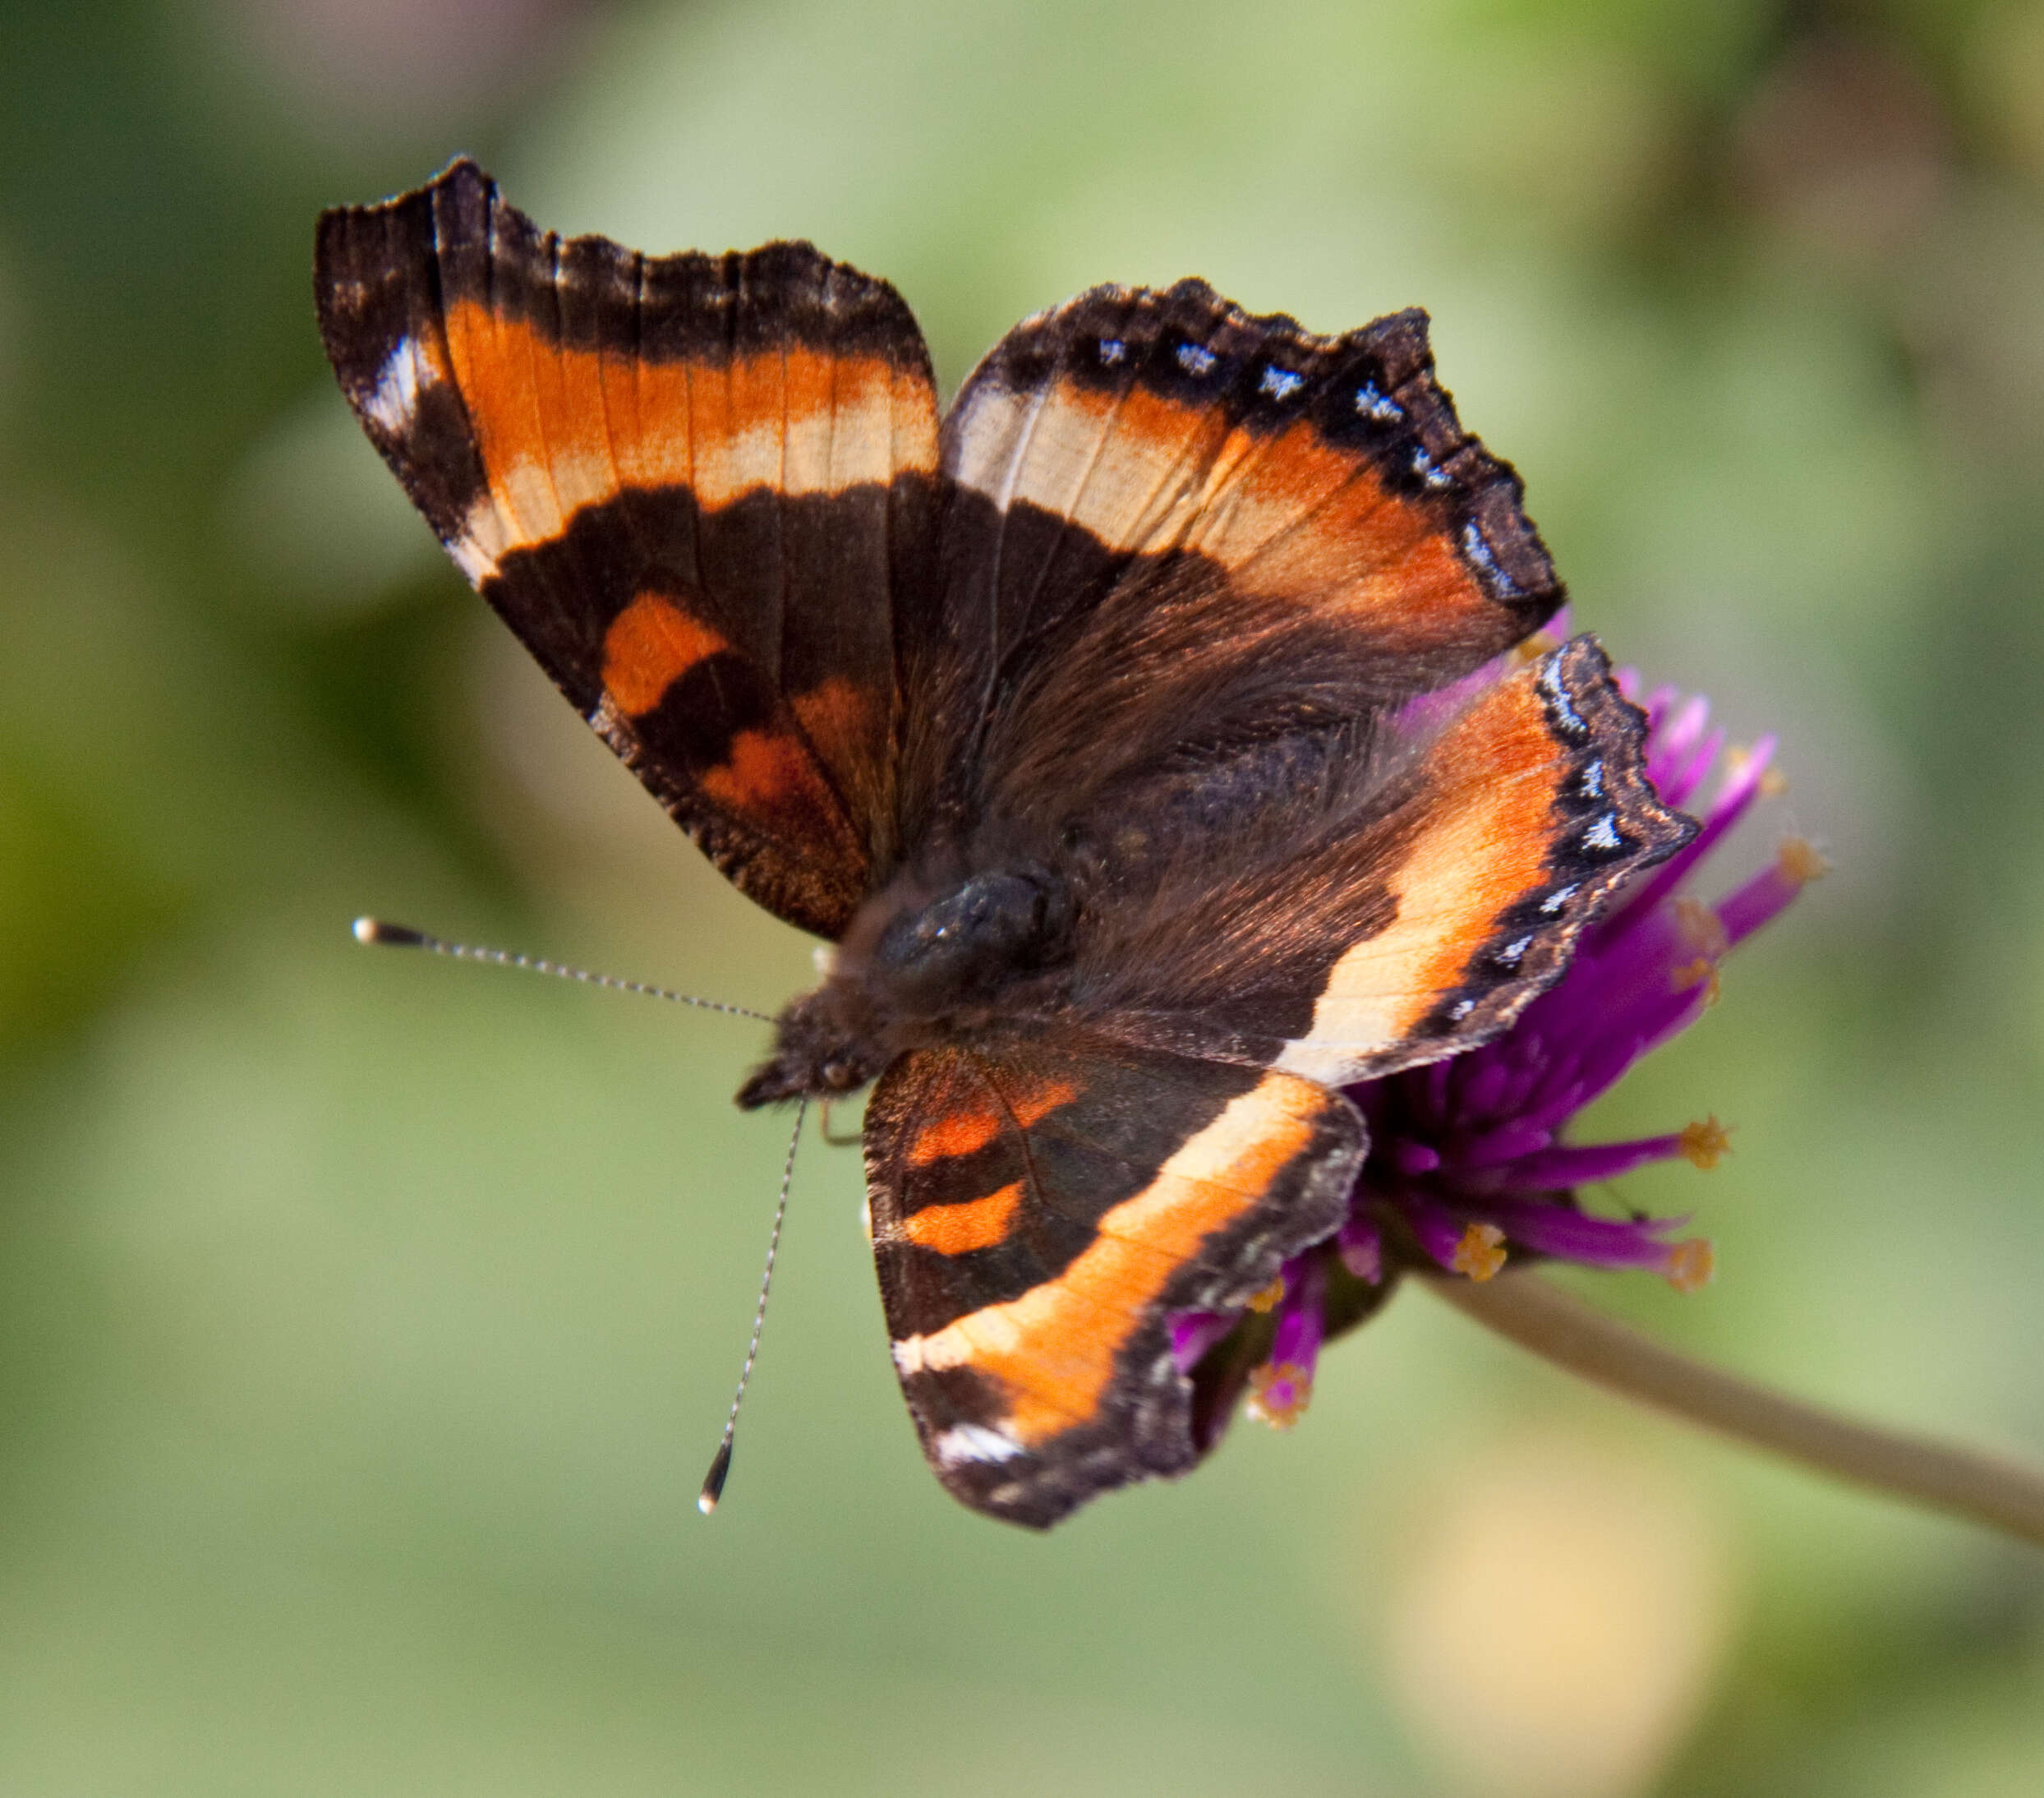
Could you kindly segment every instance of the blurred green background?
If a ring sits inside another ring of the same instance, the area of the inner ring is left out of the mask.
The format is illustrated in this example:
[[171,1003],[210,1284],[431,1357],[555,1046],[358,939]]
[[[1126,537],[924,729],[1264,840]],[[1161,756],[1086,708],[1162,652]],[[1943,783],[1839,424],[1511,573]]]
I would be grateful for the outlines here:
[[1718,1284],[1686,1301],[1644,1278],[1590,1283],[1599,1300],[1733,1367],[1882,1418],[2044,1452],[2044,6],[1497,0],[1421,6],[522,0],[11,0],[0,23],[0,1756],[6,1794],[1313,1793],[1535,1798],[1794,1793],[2028,1798],[2044,1788],[2044,1557],[1769,1466],[1569,1385],[1414,1292],[1326,1359],[1312,1413],[1288,1436],[1245,1425],[1195,1478],[1113,1496],[1040,1540],[957,1509],[923,1470],[886,1357],[851,1152],[805,1144],[777,1298],[727,1504],[709,1524],[691,1505],[743,1344],[785,1126],[728,1108],[759,1027],[353,947],[347,920],[367,910],[773,1007],[808,975],[808,945],[726,892],[460,585],[342,411],[315,341],[307,273],[315,213],[411,185],[468,149],[544,224],[664,249],[803,235],[897,283],[923,318],[947,388],[1014,319],[1093,282],[1204,274],[1242,302],[1333,330],[1422,302],[1465,417],[1517,466],[1586,625],[1652,675],[1706,689],[1738,734],[1779,729],[1793,791],[1759,829],[1812,832],[1837,871],[1729,967],[1725,1003],[1602,1108],[1611,1131],[1667,1129],[1711,1110],[1737,1127],[1729,1164],[1635,1178],[1618,1201],[1694,1217],[1719,1246]]

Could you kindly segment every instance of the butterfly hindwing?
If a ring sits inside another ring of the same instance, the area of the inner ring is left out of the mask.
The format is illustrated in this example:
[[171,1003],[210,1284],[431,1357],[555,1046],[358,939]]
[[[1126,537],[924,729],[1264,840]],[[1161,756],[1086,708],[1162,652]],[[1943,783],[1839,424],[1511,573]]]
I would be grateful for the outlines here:
[[1494,1038],[1564,971],[1580,934],[1631,875],[1669,856],[1695,834],[1694,822],[1662,804],[1642,770],[1643,718],[1618,692],[1602,649],[1588,637],[1577,639],[1489,687],[1430,740],[1399,811],[1362,839],[1359,854],[1384,866],[1393,915],[1383,929],[1341,950],[1314,995],[1310,1025],[1289,1041],[1277,1065],[1318,1079],[1345,1084],[1432,1059]]
[[796,243],[739,254],[647,258],[602,239],[542,234],[472,164],[458,161],[426,187],[384,205],[330,212],[322,219],[315,268],[321,330],[343,388],[361,422],[460,566],[591,722],[748,895],[805,929],[836,936],[894,851],[897,598],[929,591],[937,454],[935,398],[927,353],[914,320],[894,290]]
[[1190,1383],[1172,1361],[1170,1320],[1180,1312],[1237,1307],[1271,1281],[1286,1258],[1330,1232],[1342,1217],[1364,1141],[1361,1122],[1346,1099],[1291,1075],[1136,1049],[1078,1030],[1040,1028],[911,1053],[885,1073],[868,1105],[865,1153],[875,1249],[894,1357],[926,1454],[941,1481],[965,1502],[1011,1521],[1045,1527],[1095,1493],[1135,1479],[1182,1472],[1194,1463]]
[[1487,1040],[1562,973],[1577,936],[1622,881],[1687,841],[1694,824],[1661,804],[1641,771],[1642,718],[1618,691],[1600,648],[1586,636],[1532,660],[1429,718],[1430,701],[1383,727],[1375,769],[1365,768],[1351,797],[1337,788],[1299,808],[1291,832],[1274,831],[1260,852],[1245,854],[1224,877],[1167,877],[1147,907],[1107,926],[1082,952],[1080,990],[1112,1027],[1156,1042],[1209,1045],[1335,1086],[1382,1075]]

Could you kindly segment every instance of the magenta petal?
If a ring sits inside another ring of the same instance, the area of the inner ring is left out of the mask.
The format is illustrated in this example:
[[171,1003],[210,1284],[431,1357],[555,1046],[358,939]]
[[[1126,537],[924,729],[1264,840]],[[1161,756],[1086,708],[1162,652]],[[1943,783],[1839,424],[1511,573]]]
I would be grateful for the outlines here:
[[1706,976],[1684,989],[1672,993],[1658,1014],[1650,1017],[1633,1058],[1649,1053],[1693,1025],[1710,1007],[1715,989],[1712,980]]
[[1615,1015],[1638,996],[1667,989],[1670,970],[1693,961],[1700,951],[1678,907],[1658,902],[1647,910],[1624,914],[1618,927],[1581,952],[1565,978],[1537,1002],[1540,1026],[1558,1035],[1581,1035],[1589,1030],[1608,1030]]
[[1174,1364],[1181,1374],[1189,1374],[1206,1353],[1232,1329],[1238,1320],[1235,1314],[1205,1312],[1187,1312],[1172,1317],[1171,1324],[1171,1351]]
[[1336,1238],[1337,1251],[1346,1269],[1356,1277],[1374,1285],[1381,1283],[1383,1276],[1382,1236],[1375,1220],[1365,1211],[1358,1210],[1345,1223]]
[[1634,1061],[1695,1022],[1709,1006],[1710,983],[1704,979],[1685,989],[1655,995],[1637,1004],[1618,1021],[1624,1033],[1593,1048],[1584,1058],[1577,1076],[1580,1092],[1572,1109],[1579,1109],[1607,1090]]
[[1429,1120],[1438,1123],[1445,1121],[1448,1114],[1448,1102],[1455,1067],[1462,1058],[1449,1058],[1433,1063],[1419,1071],[1416,1077],[1424,1113]]
[[1454,1272],[1456,1254],[1468,1226],[1441,1204],[1420,1190],[1409,1188],[1398,1194],[1399,1205],[1421,1248],[1445,1270]]
[[1719,901],[1715,908],[1731,944],[1743,940],[1785,909],[1799,894],[1804,883],[1791,878],[1776,861]]
[[1478,1120],[1493,1116],[1507,1089],[1511,1072],[1497,1058],[1478,1053],[1462,1058],[1466,1068],[1459,1081],[1458,1109],[1467,1120]]
[[1601,1043],[1592,1044],[1578,1064],[1557,1072],[1565,1077],[1557,1079],[1554,1091],[1537,1095],[1529,1118],[1554,1129],[1616,1081],[1641,1052],[1645,1040],[1637,1035],[1612,1037]]
[[[1609,993],[1599,1015],[1579,1026],[1580,1055],[1586,1066],[1603,1055],[1605,1044],[1615,1040],[1629,1043],[1628,1061],[1693,1020],[1708,1002],[1712,989],[1709,976],[1712,958],[1701,948],[1689,946],[1679,933],[1670,933],[1669,952],[1641,966],[1637,978]],[[1590,1095],[1604,1089],[1592,1082]]]
[[1407,1138],[1391,1142],[1383,1152],[1393,1167],[1403,1175],[1414,1176],[1431,1173],[1441,1165],[1441,1156],[1437,1149]]
[[1708,701],[1694,696],[1650,733],[1647,744],[1646,777],[1657,791],[1663,791],[1679,777],[1680,770],[1688,763],[1692,749],[1703,735],[1709,713]]
[[1447,1164],[1456,1171],[1482,1169],[1514,1161],[1547,1147],[1553,1137],[1551,1130],[1523,1123],[1513,1123],[1479,1136],[1457,1146]]
[[1676,888],[1747,813],[1758,796],[1763,777],[1771,760],[1776,740],[1770,735],[1760,740],[1719,791],[1695,839],[1657,869],[1624,903],[1624,915],[1654,907]]
[[1678,807],[1685,806],[1724,748],[1725,734],[1721,729],[1711,731],[1664,780],[1655,781],[1656,789],[1665,803]]
[[1498,1190],[1521,1192],[1555,1191],[1613,1178],[1655,1161],[1669,1159],[1682,1153],[1683,1139],[1680,1132],[1650,1138],[1603,1145],[1555,1147],[1526,1157],[1502,1171]]
[[1724,779],[1711,804],[1705,822],[1721,830],[1742,815],[1760,790],[1778,744],[1778,740],[1771,732],[1761,737]]
[[1315,1366],[1323,1336],[1325,1295],[1325,1266],[1319,1254],[1309,1254],[1288,1263],[1286,1271],[1287,1293],[1280,1305],[1268,1360],[1273,1366],[1288,1364],[1298,1367],[1310,1378]]
[[1669,1245],[1663,1238],[1666,1233],[1682,1228],[1684,1219],[1609,1220],[1590,1216],[1564,1206],[1532,1201],[1498,1199],[1484,1206],[1484,1214],[1513,1242],[1535,1252],[1598,1266],[1660,1270],[1668,1263]]

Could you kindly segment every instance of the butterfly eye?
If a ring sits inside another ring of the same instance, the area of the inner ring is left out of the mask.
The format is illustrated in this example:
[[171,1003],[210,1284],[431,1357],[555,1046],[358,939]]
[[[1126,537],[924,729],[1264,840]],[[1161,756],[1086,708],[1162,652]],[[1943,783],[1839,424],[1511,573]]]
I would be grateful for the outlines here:
[[847,1090],[858,1084],[858,1071],[851,1063],[842,1059],[834,1059],[825,1063],[821,1071],[824,1082],[834,1090]]

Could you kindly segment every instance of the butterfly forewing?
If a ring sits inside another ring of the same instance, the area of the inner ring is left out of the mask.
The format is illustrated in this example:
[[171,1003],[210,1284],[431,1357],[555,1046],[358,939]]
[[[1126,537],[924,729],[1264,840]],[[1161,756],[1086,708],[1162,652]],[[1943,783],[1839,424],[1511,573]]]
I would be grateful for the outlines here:
[[584,715],[745,892],[792,922],[836,936],[894,853],[896,595],[929,591],[937,417],[927,353],[911,316],[893,290],[797,243],[743,254],[646,258],[602,239],[541,234],[472,164],[456,163],[426,187],[382,206],[335,211],[321,221],[316,274],[322,333],[350,403],[454,558]]
[[1382,698],[1433,688],[1470,671],[1537,627],[1560,603],[1560,583],[1520,506],[1517,477],[1462,431],[1448,395],[1434,382],[1425,315],[1406,311],[1342,337],[1315,336],[1283,316],[1252,317],[1195,280],[1163,292],[1101,287],[1017,327],[974,371],[943,424],[943,468],[958,490],[943,545],[950,607],[981,652],[1003,668],[1118,582],[1140,582],[1172,564],[1177,590],[1225,588],[1246,620],[1307,612],[1340,621],[1358,687]]

